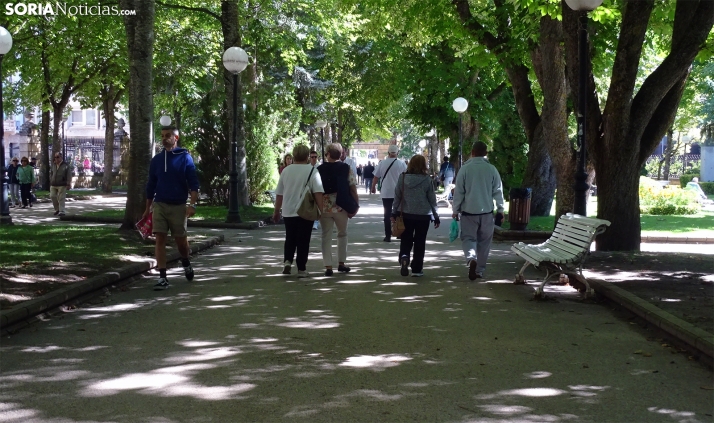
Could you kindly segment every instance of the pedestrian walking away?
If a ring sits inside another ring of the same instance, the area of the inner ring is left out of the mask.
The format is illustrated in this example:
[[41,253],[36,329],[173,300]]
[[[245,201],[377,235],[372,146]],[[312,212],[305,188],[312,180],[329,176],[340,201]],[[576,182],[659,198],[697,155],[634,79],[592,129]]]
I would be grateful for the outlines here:
[[272,220],[277,223],[282,213],[286,232],[284,246],[283,274],[291,274],[291,269],[294,259],[298,270],[297,276],[301,278],[309,276],[306,268],[313,224],[314,221],[305,219],[299,216],[298,211],[303,200],[304,195],[308,189],[314,195],[318,208],[322,208],[324,191],[319,171],[308,163],[309,148],[303,144],[298,144],[293,149],[293,164],[285,168],[280,176],[276,190],[275,207]]
[[[436,198],[431,178],[428,174],[425,156],[419,154],[412,157],[405,173],[400,175],[396,184],[391,219],[393,223],[398,216],[402,216],[405,229],[401,236],[400,250],[398,257],[401,275],[408,276],[409,272],[408,267],[411,263],[412,277],[423,277],[423,268],[426,245],[426,241],[429,225],[433,220],[435,229],[440,226]],[[414,251],[412,260],[410,261],[412,247]]]
[[50,198],[51,198],[54,210],[54,215],[64,216],[65,214],[66,193],[71,187],[71,170],[68,164],[65,162],[61,153],[53,153],[53,162],[51,166],[50,179]]
[[445,188],[452,183],[455,174],[455,170],[454,166],[450,162],[448,156],[444,156],[443,162],[441,165],[439,172],[439,178]]
[[[194,277],[194,270],[189,259],[190,251],[187,234],[187,219],[195,214],[197,205],[199,184],[193,159],[187,150],[177,147],[179,132],[174,126],[164,126],[161,131],[163,151],[153,157],[150,164],[149,177],[146,188],[146,208],[142,217],[146,217],[153,212],[153,232],[156,238],[155,251],[155,256],[160,275],[158,281],[154,286],[154,290],[160,290],[167,289],[170,285],[167,278],[166,249],[167,236],[170,231],[174,238],[181,257],[181,262],[186,280],[191,281]],[[187,206],[186,201],[190,195],[190,201]]]
[[[311,166],[315,167],[317,166],[318,158],[319,157],[317,152],[313,150],[310,153],[309,158],[309,162]],[[313,230],[321,229],[320,228],[320,220],[315,220],[313,224]]]
[[359,199],[356,188],[356,178],[350,166],[346,163],[338,161],[343,151],[341,144],[332,142],[327,148],[327,162],[322,164],[318,168],[324,189],[322,213],[320,220],[322,228],[321,243],[323,262],[325,269],[325,276],[333,276],[332,238],[333,226],[337,226],[337,244],[338,272],[349,272],[350,268],[346,266],[348,238],[347,229],[349,219],[356,215],[359,208]]
[[476,142],[471,151],[471,158],[463,164],[456,177],[456,184],[454,192],[453,211],[452,217],[461,221],[461,236],[462,246],[467,265],[469,269],[468,276],[471,281],[483,277],[486,267],[494,230],[494,201],[496,206],[497,218],[503,219],[504,202],[501,178],[495,167],[489,163],[486,157],[487,153],[487,145],[482,142]]
[[392,207],[394,199],[394,191],[399,175],[407,170],[407,166],[403,160],[397,159],[398,147],[393,144],[388,147],[388,158],[380,162],[374,172],[374,178],[371,185],[371,192],[375,193],[378,182],[381,178],[381,186],[380,195],[383,203],[384,213],[384,234],[385,232],[384,242],[391,242],[391,221]]
[[9,207],[19,206],[21,201],[20,192],[20,183],[17,177],[17,172],[19,168],[19,159],[16,157],[14,157],[11,162],[10,166],[8,168],[8,174],[10,202]]
[[20,189],[22,204],[22,208],[32,207],[31,191],[36,182],[34,170],[29,164],[29,161],[27,157],[21,157],[21,166],[17,170],[17,177],[20,183]]
[[363,172],[363,165],[361,164],[357,166],[357,181],[358,185],[362,185],[363,184],[363,180],[362,176]]
[[363,176],[365,188],[366,192],[371,194],[371,188],[373,180],[375,167],[373,166],[371,161],[368,161],[367,165],[363,168]]

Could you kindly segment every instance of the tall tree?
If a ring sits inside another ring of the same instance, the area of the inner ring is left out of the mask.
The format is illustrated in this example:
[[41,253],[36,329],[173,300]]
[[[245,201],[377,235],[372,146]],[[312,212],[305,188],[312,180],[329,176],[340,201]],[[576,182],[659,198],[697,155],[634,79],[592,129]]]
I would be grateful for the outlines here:
[[135,10],[136,14],[124,16],[129,62],[129,121],[131,138],[129,152],[129,171],[127,201],[122,229],[133,229],[135,224],[141,217],[145,208],[146,201],[145,188],[148,180],[149,166],[152,155],[153,92],[152,92],[154,28],[155,7],[154,0],[120,0],[120,7],[125,10]]
[[[588,153],[593,157],[598,187],[598,217],[612,221],[610,228],[597,239],[597,249],[635,251],[640,249],[639,171],[673,122],[693,61],[711,35],[714,22],[714,2],[706,0],[677,0],[673,20],[667,27],[672,29],[667,54],[658,67],[646,77],[637,91],[637,83],[640,72],[639,67],[644,44],[655,5],[655,0],[629,1],[625,1],[605,107],[601,110],[592,72],[588,77],[587,139],[592,140],[588,145]],[[569,78],[573,87],[577,77],[577,13],[572,11],[563,3],[562,9]],[[577,105],[577,90],[573,90]]]

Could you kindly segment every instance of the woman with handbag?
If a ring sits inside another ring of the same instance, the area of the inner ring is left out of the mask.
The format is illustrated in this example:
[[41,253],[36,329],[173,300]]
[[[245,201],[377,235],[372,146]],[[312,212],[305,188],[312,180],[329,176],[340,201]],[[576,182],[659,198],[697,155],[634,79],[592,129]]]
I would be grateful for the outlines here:
[[333,225],[337,226],[337,245],[338,271],[348,273],[351,269],[345,265],[347,253],[347,232],[348,220],[356,214],[359,208],[359,199],[356,187],[356,178],[351,168],[348,164],[338,161],[343,151],[341,144],[332,142],[326,149],[326,162],[318,167],[324,189],[322,215],[320,219],[322,230],[322,252],[325,269],[325,276],[333,276],[332,245],[332,233]]
[[298,271],[297,276],[300,278],[309,276],[306,269],[313,223],[320,216],[324,190],[319,172],[308,162],[310,150],[305,144],[298,144],[292,150],[293,163],[282,170],[276,190],[275,210],[273,216],[273,221],[277,224],[281,215],[281,209],[285,225],[286,236],[284,246],[284,265],[283,274],[290,274],[294,256],[297,252],[296,262]]
[[434,189],[427,171],[426,161],[423,155],[415,155],[409,162],[406,172],[401,174],[396,185],[391,219],[393,226],[398,224],[397,219],[403,219],[404,230],[401,235],[399,258],[402,276],[409,276],[410,255],[413,246],[414,252],[411,267],[413,277],[423,277],[423,266],[427,233],[432,219],[435,229],[439,227],[440,223]]

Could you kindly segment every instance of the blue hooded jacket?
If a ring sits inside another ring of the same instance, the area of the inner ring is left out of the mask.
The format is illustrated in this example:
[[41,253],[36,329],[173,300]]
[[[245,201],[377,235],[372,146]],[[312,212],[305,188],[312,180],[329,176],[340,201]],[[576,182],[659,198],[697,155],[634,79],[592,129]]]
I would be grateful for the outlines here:
[[199,182],[196,173],[196,169],[192,158],[186,149],[180,148],[175,148],[169,152],[165,150],[153,157],[150,164],[149,177],[146,189],[146,193],[147,199],[153,199],[154,202],[160,202],[170,204],[184,204],[188,197],[190,191],[198,191],[199,187]]

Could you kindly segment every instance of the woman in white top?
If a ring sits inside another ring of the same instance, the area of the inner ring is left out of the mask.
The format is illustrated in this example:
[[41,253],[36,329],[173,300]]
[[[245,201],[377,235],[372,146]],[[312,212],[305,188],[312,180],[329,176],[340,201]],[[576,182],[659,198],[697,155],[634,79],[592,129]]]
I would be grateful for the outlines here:
[[293,163],[282,170],[276,190],[276,197],[273,221],[277,223],[280,219],[281,209],[285,225],[286,235],[284,246],[284,267],[283,274],[290,274],[293,260],[297,252],[296,262],[298,270],[298,277],[307,277],[306,265],[308,257],[313,222],[300,217],[297,212],[303,199],[303,195],[306,190],[306,184],[314,194],[318,207],[322,207],[324,191],[319,171],[307,162],[310,150],[305,144],[298,144],[293,149]]

